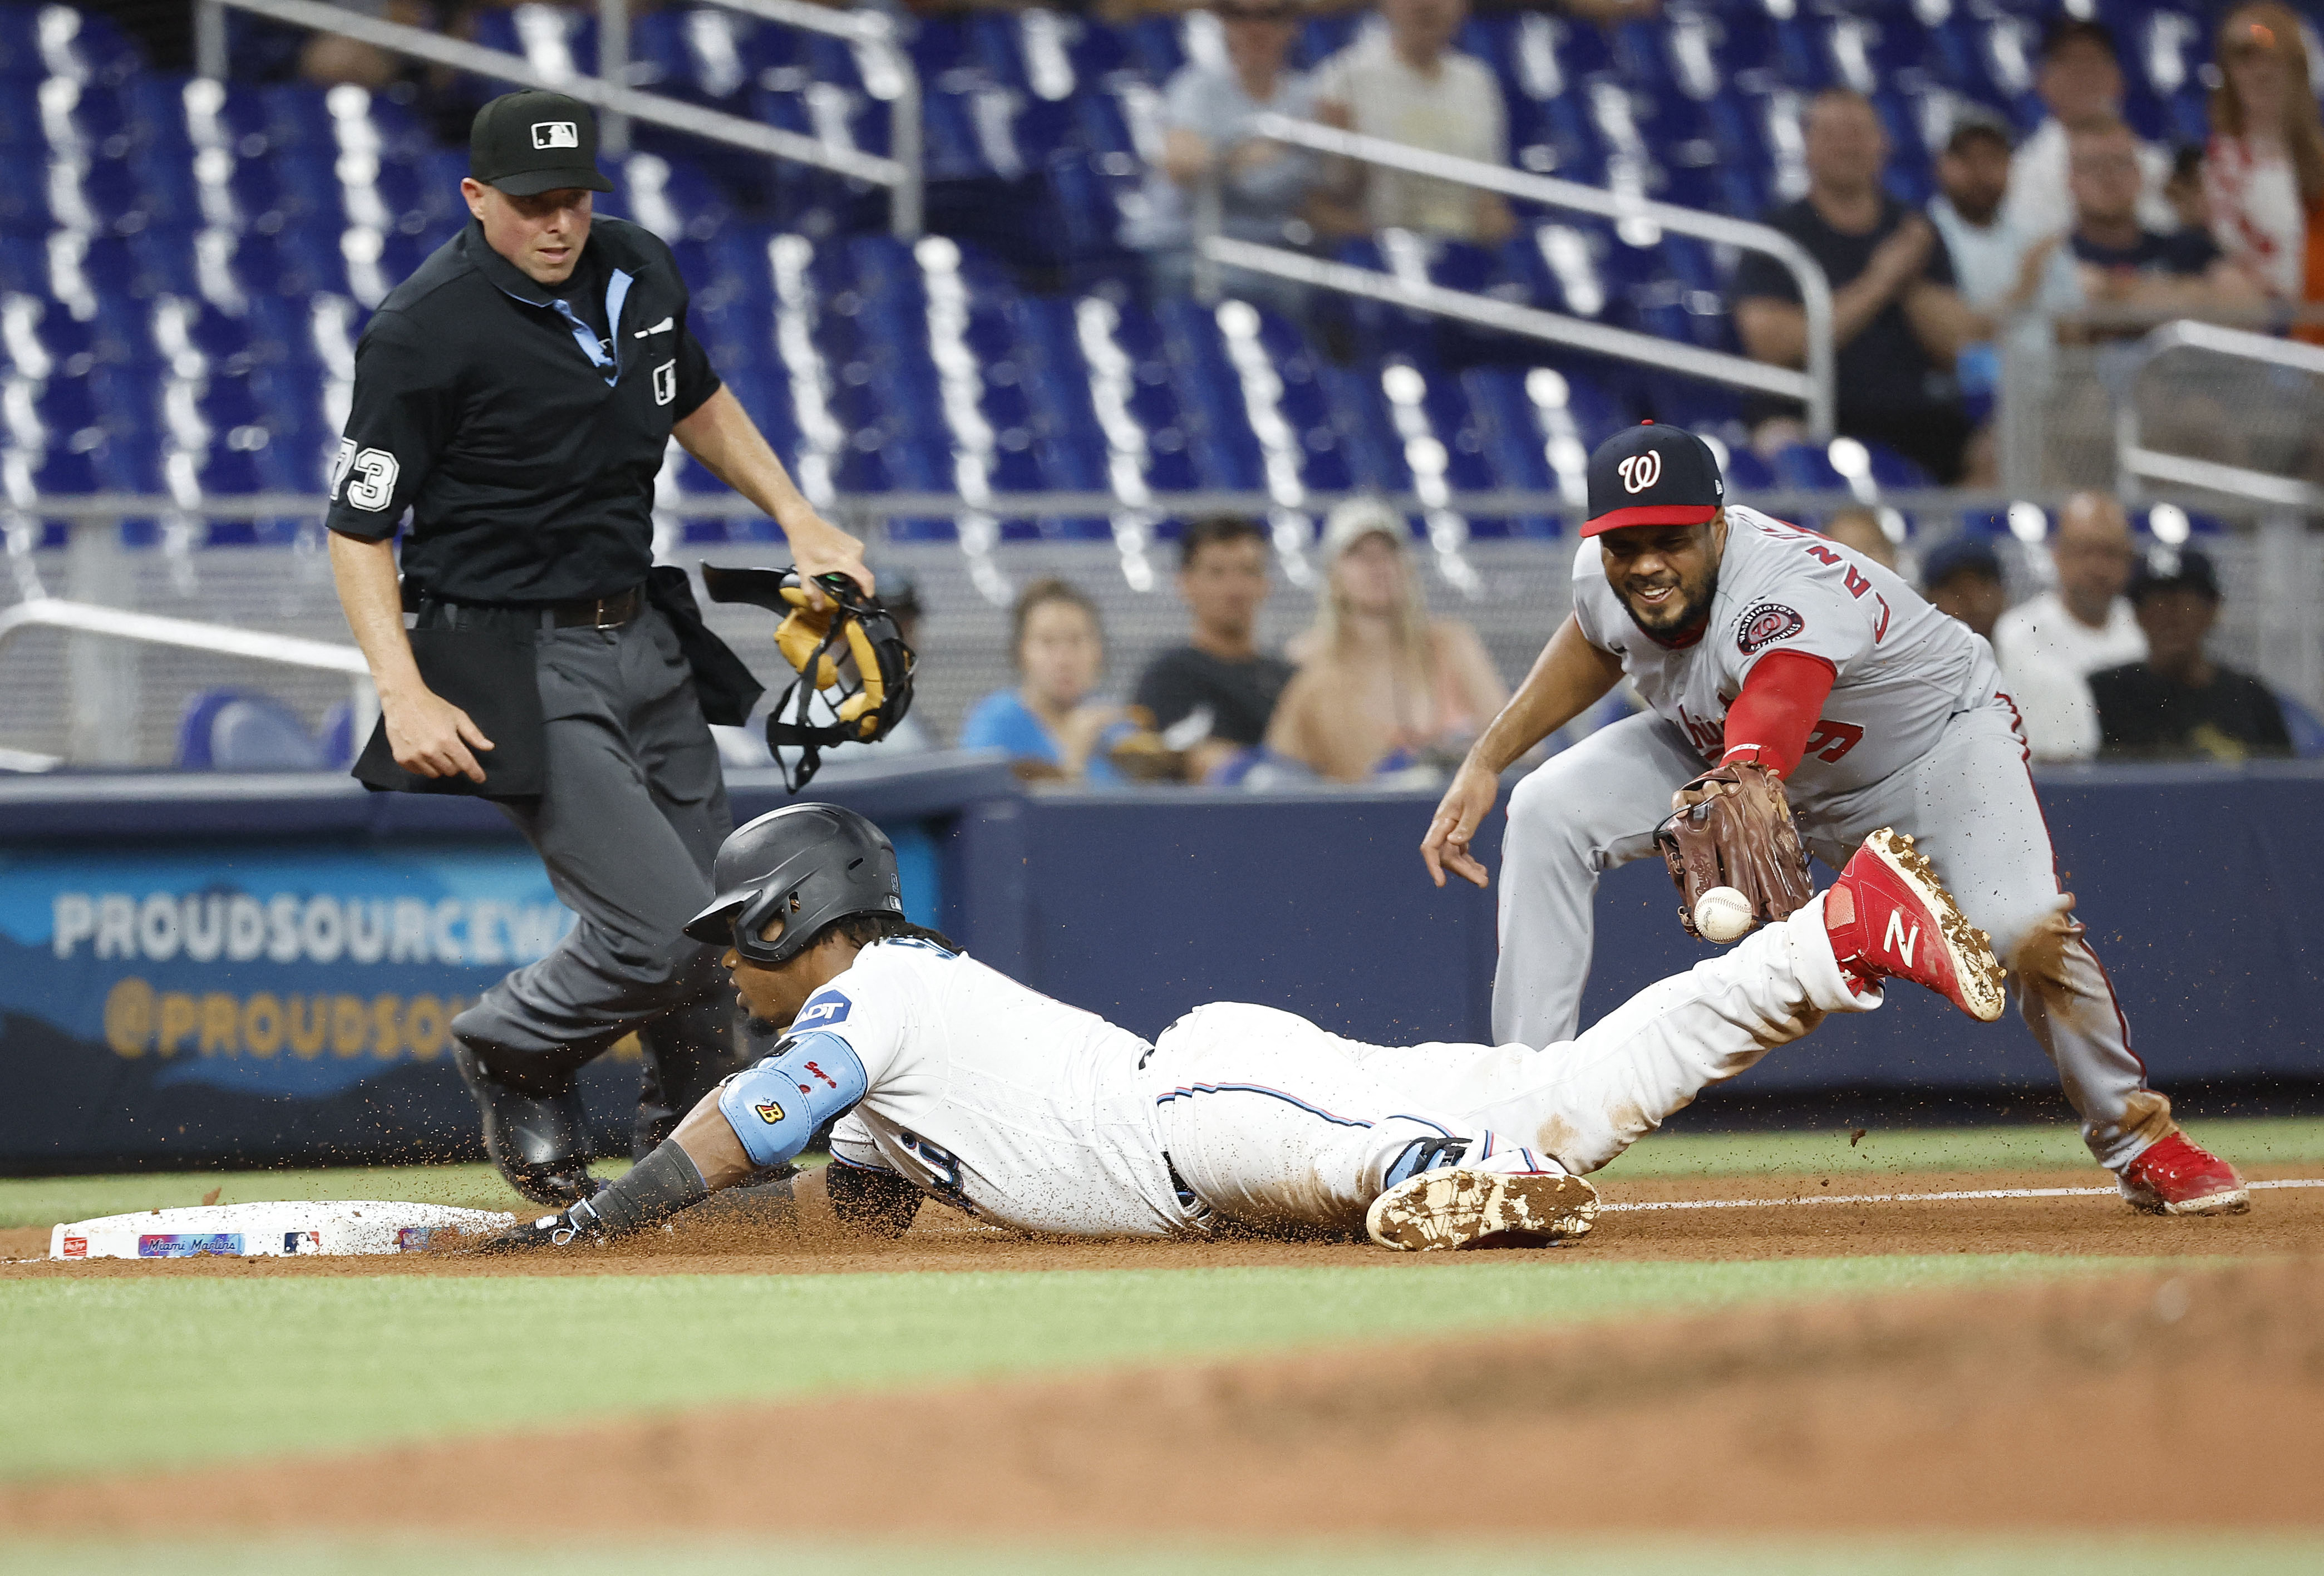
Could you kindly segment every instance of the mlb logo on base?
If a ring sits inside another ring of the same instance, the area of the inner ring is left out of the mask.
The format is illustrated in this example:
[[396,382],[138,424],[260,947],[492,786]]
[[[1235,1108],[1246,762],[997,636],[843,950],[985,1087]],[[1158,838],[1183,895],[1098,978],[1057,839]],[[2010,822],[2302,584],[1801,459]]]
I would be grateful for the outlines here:
[[567,121],[532,123],[530,129],[532,147],[536,150],[577,149],[579,145],[576,123]]

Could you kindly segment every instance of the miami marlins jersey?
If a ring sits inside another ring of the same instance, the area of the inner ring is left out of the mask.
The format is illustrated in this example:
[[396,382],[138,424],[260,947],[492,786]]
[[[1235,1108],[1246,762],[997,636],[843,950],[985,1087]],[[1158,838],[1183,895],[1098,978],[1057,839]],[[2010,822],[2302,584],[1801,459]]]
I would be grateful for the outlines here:
[[834,1129],[834,1151],[838,1162],[890,1171],[973,1217],[1020,1230],[1106,1235],[1158,1235],[1185,1223],[1155,1133],[1152,1101],[1137,1080],[1148,1043],[1096,1016],[1050,999],[966,956],[918,939],[890,939],[862,949],[851,968],[807,1001],[791,1032],[827,1031],[847,1042],[865,1069],[868,1092]]
[[1756,663],[1771,650],[1800,651],[1831,663],[1836,681],[1790,782],[1795,800],[1844,794],[1880,780],[1929,753],[1952,714],[1993,701],[1998,675],[1985,641],[1959,622],[1932,607],[1900,576],[1835,541],[1747,508],[1729,505],[1728,539],[1710,617],[1700,640],[1683,648],[1666,645],[1640,631],[1608,579],[1598,542],[1582,541],[1573,567],[1573,613],[1590,643],[1619,657],[1627,675],[1652,712],[1683,730],[1708,764],[1723,755],[1726,715]]

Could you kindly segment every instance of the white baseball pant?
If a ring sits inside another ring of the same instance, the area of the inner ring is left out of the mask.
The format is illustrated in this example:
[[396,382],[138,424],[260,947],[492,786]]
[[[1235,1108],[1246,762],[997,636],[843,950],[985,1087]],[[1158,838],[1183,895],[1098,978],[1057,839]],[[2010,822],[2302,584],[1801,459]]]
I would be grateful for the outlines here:
[[1437,1043],[1404,1047],[1369,1045],[1336,1036],[1287,1011],[1241,1003],[1197,1007],[1160,1036],[1147,1064],[1160,1144],[1177,1175],[1204,1205],[1247,1224],[1360,1230],[1386,1171],[1416,1138],[1449,1138],[1471,1144],[1470,1159],[1521,1146],[1546,1155],[1577,1175],[1599,1169],[1693,1099],[1705,1085],[1741,1074],[1768,1051],[1812,1030],[1828,1011],[1870,1011],[1882,997],[1851,991],[1832,955],[1820,898],[1784,924],[1758,930],[1731,950],[1648,988],[1572,1042],[1545,1047]]

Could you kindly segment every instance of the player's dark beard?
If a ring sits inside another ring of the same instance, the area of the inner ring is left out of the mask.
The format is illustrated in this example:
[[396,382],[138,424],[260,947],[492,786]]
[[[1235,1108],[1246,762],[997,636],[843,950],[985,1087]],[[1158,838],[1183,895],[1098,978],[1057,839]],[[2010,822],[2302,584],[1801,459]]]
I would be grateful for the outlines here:
[[1689,637],[1697,632],[1707,618],[1719,589],[1719,567],[1715,564],[1710,567],[1698,585],[1681,580],[1679,600],[1652,613],[1642,611],[1625,588],[1619,593],[1623,605],[1635,623],[1652,638],[1665,643],[1691,643]]

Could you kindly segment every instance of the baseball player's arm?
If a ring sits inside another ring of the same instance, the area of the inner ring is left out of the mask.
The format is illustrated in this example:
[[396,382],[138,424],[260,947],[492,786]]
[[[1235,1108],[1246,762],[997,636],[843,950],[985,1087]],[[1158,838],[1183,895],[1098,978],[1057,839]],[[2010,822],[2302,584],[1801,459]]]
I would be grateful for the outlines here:
[[471,751],[495,747],[464,710],[433,693],[420,677],[403,622],[401,591],[392,538],[370,540],[331,532],[328,557],[343,609],[377,688],[388,743],[399,767],[428,779],[462,774],[481,784],[486,776]]
[[1482,888],[1489,884],[1489,873],[1468,850],[1476,829],[1497,800],[1499,774],[1525,753],[1605,696],[1622,677],[1622,665],[1618,656],[1591,644],[1574,616],[1568,614],[1516,692],[1471,747],[1442,800],[1420,850],[1434,883],[1442,888],[1448,869]]
[[1722,766],[1747,760],[1766,767],[1780,778],[1788,778],[1802,760],[1806,743],[1836,680],[1836,669],[1827,659],[1811,653],[1782,650],[1768,653],[1753,667],[1729,711],[1725,724]]
[[875,591],[874,577],[862,560],[862,542],[823,519],[797,488],[780,461],[731,391],[722,386],[692,412],[673,425],[672,433],[687,452],[720,480],[763,511],[783,530],[814,608],[823,607],[824,599],[813,578],[826,572],[845,575],[870,594]]

